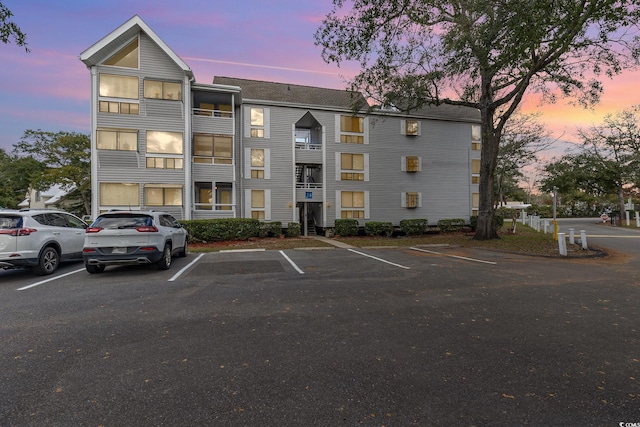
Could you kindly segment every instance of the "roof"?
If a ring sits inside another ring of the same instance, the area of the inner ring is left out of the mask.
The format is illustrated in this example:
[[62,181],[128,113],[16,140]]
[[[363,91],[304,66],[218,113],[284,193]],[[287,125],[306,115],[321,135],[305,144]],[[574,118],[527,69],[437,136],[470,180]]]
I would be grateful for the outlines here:
[[215,76],[213,83],[217,84],[240,87],[243,100],[257,100],[278,102],[302,105],[309,105],[347,108],[351,109],[354,104],[364,107],[368,106],[364,97],[358,92],[299,85],[237,78],[220,76]]
[[190,67],[137,15],[134,16],[80,54],[80,60],[88,66],[92,66],[100,64],[106,59],[105,54],[105,50],[110,54],[118,48],[122,44],[132,38],[140,32],[143,32],[157,44],[185,73],[189,77],[193,77],[193,73]]

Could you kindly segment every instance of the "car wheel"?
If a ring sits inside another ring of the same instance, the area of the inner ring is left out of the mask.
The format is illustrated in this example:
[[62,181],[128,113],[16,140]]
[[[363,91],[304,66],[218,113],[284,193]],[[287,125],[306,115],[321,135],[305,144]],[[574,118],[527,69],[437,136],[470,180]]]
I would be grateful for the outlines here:
[[163,251],[163,255],[161,259],[156,263],[158,270],[166,270],[170,268],[172,260],[171,249],[170,245],[166,244]]
[[180,257],[186,257],[188,252],[188,244],[186,238],[185,241],[183,248],[178,252],[177,256]]
[[51,274],[56,271],[59,265],[60,260],[60,256],[58,252],[55,248],[51,247],[47,247],[42,250],[40,255],[38,263],[34,270],[37,275],[47,275]]
[[93,274],[101,273],[105,270],[105,266],[103,265],[92,265],[86,264],[85,266],[88,273]]

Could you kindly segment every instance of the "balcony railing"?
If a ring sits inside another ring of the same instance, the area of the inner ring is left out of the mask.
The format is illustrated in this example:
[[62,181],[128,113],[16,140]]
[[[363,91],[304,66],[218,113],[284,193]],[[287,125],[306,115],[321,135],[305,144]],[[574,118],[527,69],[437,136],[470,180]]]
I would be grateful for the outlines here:
[[196,210],[212,211],[234,211],[236,207],[232,204],[221,204],[199,203],[194,203],[194,206]]
[[211,117],[232,118],[233,116],[233,111],[215,110],[196,108],[192,108],[192,112],[194,116],[206,116]]
[[295,149],[305,150],[322,150],[322,144],[310,143],[296,143]]
[[296,184],[296,188],[303,189],[319,189],[323,188],[323,184],[321,183],[309,182],[305,183],[297,182]]

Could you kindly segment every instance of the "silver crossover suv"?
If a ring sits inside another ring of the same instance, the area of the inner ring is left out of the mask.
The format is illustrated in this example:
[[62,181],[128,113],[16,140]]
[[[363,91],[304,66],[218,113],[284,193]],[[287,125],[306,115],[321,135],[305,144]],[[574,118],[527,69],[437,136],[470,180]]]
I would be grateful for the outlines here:
[[87,272],[92,274],[102,272],[107,265],[155,264],[159,270],[165,270],[170,268],[173,256],[187,256],[187,232],[173,216],[166,212],[146,211],[109,211],[99,215],[91,225],[87,227],[83,253],[83,258]]
[[33,267],[34,272],[39,275],[47,275],[55,272],[61,261],[82,260],[82,252],[85,236],[85,229],[87,225],[79,218],[66,212],[57,210],[38,210],[24,209],[22,210],[0,210],[0,268],[5,269],[20,267]]

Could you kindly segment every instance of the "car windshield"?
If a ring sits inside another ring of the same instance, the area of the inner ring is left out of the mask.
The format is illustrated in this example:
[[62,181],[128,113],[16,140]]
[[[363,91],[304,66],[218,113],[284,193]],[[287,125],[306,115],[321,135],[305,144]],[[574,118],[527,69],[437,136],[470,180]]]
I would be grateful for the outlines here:
[[13,229],[22,227],[22,217],[13,215],[0,215],[0,229]]
[[152,216],[136,214],[118,214],[116,215],[107,215],[98,217],[91,227],[99,227],[103,229],[116,229],[135,228],[145,226],[153,226],[153,221]]

